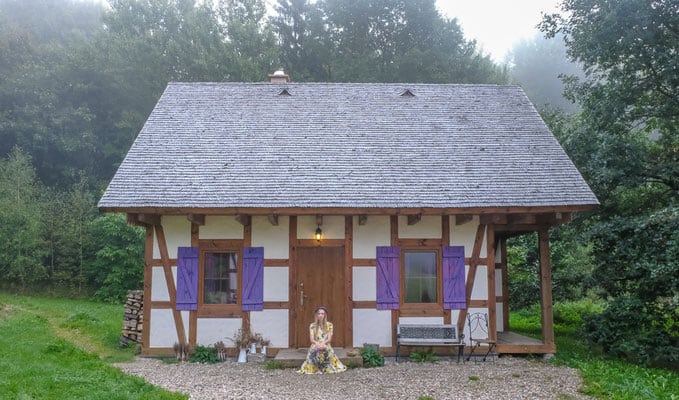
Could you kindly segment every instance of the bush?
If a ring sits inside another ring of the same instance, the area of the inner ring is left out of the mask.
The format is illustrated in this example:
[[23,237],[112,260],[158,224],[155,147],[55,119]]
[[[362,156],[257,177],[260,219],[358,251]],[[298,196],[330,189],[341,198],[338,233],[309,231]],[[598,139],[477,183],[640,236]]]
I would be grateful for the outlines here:
[[417,350],[410,354],[410,359],[415,362],[434,362],[438,360],[437,356],[434,352],[432,348],[425,351]]
[[578,301],[566,302],[558,302],[553,305],[553,313],[554,323],[572,327],[578,327],[583,325],[585,319],[594,315],[599,314],[603,311],[603,304],[600,302],[596,302],[589,298]]
[[606,353],[637,363],[646,365],[672,368],[677,369],[679,364],[679,297],[676,296],[663,302],[647,303],[635,298],[618,298],[609,302],[607,307],[602,313],[586,318],[586,328],[588,336],[593,342],[601,346]]
[[380,367],[384,365],[384,359],[383,355],[376,350],[372,348],[363,348],[359,351],[363,359],[363,366],[367,368],[374,367]]
[[205,363],[212,364],[220,362],[216,349],[212,347],[204,346],[197,346],[191,354],[190,359],[189,357],[190,362]]

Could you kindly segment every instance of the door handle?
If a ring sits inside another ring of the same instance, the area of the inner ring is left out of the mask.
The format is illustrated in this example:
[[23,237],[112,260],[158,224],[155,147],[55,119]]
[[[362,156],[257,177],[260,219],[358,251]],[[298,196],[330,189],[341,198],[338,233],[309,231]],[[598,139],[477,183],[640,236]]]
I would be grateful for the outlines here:
[[304,292],[302,289],[300,292],[300,305],[303,306],[304,304]]

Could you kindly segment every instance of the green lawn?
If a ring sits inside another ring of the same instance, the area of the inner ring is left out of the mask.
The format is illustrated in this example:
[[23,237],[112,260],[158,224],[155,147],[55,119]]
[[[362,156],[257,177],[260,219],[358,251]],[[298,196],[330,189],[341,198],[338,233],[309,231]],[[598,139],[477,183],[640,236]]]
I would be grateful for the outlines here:
[[[123,308],[119,305],[110,305],[80,300],[52,299],[8,295],[0,292],[0,347],[3,353],[0,359],[0,398],[17,399],[162,399],[187,399],[185,395],[169,392],[147,384],[141,379],[129,376],[110,366],[111,362],[128,361],[134,358],[134,349],[119,349],[118,344],[122,322]],[[559,365],[567,365],[580,370],[585,382],[583,392],[599,399],[658,399],[679,400],[679,375],[675,372],[641,367],[617,360],[608,359],[589,346],[577,333],[578,318],[582,304],[555,305],[555,328],[558,353],[552,361]],[[540,335],[539,310],[526,310],[510,314],[512,331],[536,337]]]
[[[564,365],[579,369],[584,381],[582,392],[598,399],[633,400],[647,399],[670,400],[679,400],[679,374],[667,370],[648,368],[605,357],[598,349],[592,347],[578,333],[579,317],[583,311],[591,309],[592,305],[584,301],[579,303],[555,304],[555,339],[557,347],[557,353],[553,360],[556,365]],[[532,309],[510,314],[510,324],[512,331],[534,337],[541,337],[539,309]]]
[[0,347],[3,353],[0,359],[0,398],[15,399],[168,399],[187,399],[185,395],[174,393],[149,385],[141,379],[123,374],[120,370],[109,365],[110,362],[130,360],[134,357],[133,349],[119,349],[117,345],[122,325],[123,307],[77,300],[31,298],[0,293]]

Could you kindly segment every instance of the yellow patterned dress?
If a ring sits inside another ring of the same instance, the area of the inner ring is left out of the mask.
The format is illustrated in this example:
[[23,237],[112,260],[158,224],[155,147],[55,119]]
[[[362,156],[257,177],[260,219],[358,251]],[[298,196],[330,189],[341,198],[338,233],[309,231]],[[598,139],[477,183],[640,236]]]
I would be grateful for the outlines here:
[[[313,343],[309,348],[305,362],[303,364],[297,372],[304,374],[333,373],[344,372],[346,368],[335,354],[332,348],[328,343],[324,350],[318,350]],[[325,341],[329,335],[333,332],[333,324],[327,321],[327,332],[324,332],[320,329],[316,329],[316,324],[312,323],[309,328],[311,334],[313,334],[316,341]]]

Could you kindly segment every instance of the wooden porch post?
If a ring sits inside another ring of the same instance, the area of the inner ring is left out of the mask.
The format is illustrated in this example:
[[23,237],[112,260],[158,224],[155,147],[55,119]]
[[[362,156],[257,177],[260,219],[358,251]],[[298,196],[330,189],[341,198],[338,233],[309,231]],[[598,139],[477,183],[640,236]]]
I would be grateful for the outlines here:
[[541,312],[543,344],[554,346],[553,312],[552,299],[551,260],[550,262],[549,227],[541,227],[538,232],[539,248],[540,270],[540,292]]

